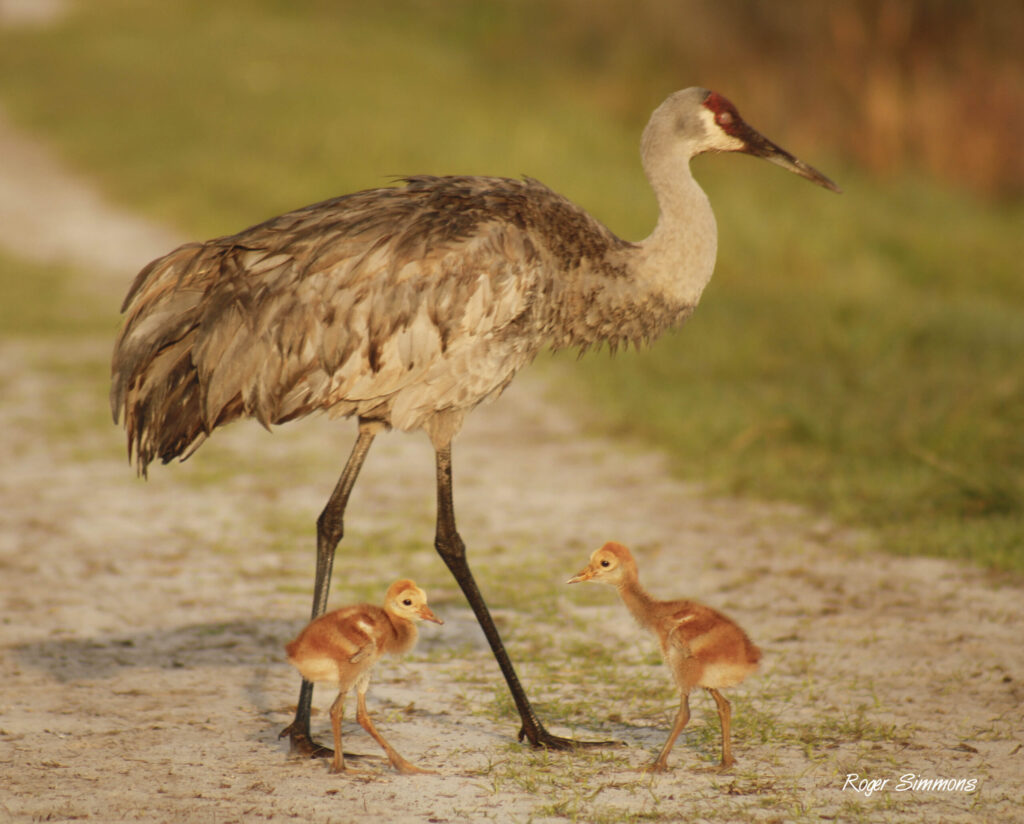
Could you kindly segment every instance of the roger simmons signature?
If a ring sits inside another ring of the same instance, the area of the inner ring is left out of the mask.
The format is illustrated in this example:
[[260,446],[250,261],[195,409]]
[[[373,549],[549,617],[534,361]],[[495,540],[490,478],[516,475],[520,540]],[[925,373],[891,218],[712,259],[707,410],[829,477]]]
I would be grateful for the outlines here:
[[925,778],[912,773],[906,773],[895,779],[888,778],[880,779],[861,778],[859,774],[847,774],[842,790],[852,790],[869,798],[873,794],[887,789],[890,781],[896,782],[890,789],[896,792],[961,792],[966,793],[975,792],[978,778]]

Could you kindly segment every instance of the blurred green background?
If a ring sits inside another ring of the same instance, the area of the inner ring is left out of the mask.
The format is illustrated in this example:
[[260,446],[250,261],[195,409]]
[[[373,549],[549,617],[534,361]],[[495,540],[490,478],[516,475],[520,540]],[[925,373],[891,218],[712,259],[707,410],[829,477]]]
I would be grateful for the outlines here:
[[[705,156],[693,165],[719,216],[720,248],[717,272],[693,320],[646,351],[545,359],[590,427],[654,443],[669,454],[674,472],[721,492],[797,502],[850,526],[866,528],[874,544],[889,551],[963,558],[995,570],[1024,571],[1024,151],[1023,4],[1004,0],[858,0],[846,3],[634,0],[548,0],[348,2],[344,0],[82,0],[53,25],[0,29],[0,103],[14,122],[45,139],[116,201],[198,238],[228,233],[290,208],[410,173],[529,174],[583,205],[625,238],[640,239],[654,226],[655,205],[639,166],[638,137],[650,111],[672,90],[696,84],[727,95],[757,129],[838,181],[846,192],[839,198],[749,157]],[[117,305],[105,295],[91,306],[67,296],[69,272],[0,259],[3,336],[115,334]]]

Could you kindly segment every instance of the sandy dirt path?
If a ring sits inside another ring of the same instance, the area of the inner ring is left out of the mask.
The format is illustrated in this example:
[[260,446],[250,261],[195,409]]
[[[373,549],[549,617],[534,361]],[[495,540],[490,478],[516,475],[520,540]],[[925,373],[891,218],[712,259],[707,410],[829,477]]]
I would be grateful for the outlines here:
[[[323,763],[290,760],[276,733],[289,721],[298,682],[280,651],[308,614],[313,565],[313,523],[351,442],[353,425],[310,419],[268,434],[249,424],[225,429],[185,465],[155,469],[148,484],[135,478],[125,459],[121,433],[103,419],[110,340],[5,339],[0,354],[0,451],[0,820],[5,821],[604,821],[1023,821],[1024,602],[1019,589],[995,586],[976,570],[938,560],[897,558],[861,551],[858,539],[794,508],[709,498],[668,476],[658,456],[623,443],[585,437],[569,413],[546,400],[543,376],[527,372],[498,403],[476,411],[456,445],[456,494],[461,528],[477,567],[554,597],[490,599],[528,688],[542,707],[573,703],[579,736],[615,736],[628,746],[603,753],[545,755],[517,745],[497,669],[455,586],[443,583],[430,595],[446,626],[424,628],[416,654],[382,665],[369,698],[378,723],[403,755],[441,775],[402,778],[375,761],[366,779],[329,776]],[[643,560],[642,577],[659,596],[696,596],[737,617],[766,652],[763,672],[735,690],[737,768],[723,775],[708,769],[715,756],[715,716],[704,697],[695,699],[693,724],[677,744],[671,773],[651,778],[636,771],[662,743],[675,706],[652,646],[613,597],[560,587],[593,548],[611,537],[631,544]],[[0,236],[4,245],[27,258],[69,261],[80,268],[80,288],[109,297],[112,315],[134,270],[173,243],[170,233],[114,208],[0,117]],[[432,550],[432,457],[425,437],[390,434],[378,440],[356,491],[336,569],[334,604],[404,573],[444,580]],[[360,557],[361,546],[404,545],[403,570],[384,557]],[[961,780],[959,790],[902,785],[906,777]],[[352,721],[345,728],[356,751],[375,751]],[[281,523],[301,524],[301,542],[281,543]],[[870,796],[854,789],[865,778],[888,784]],[[322,711],[332,696],[316,694]]]

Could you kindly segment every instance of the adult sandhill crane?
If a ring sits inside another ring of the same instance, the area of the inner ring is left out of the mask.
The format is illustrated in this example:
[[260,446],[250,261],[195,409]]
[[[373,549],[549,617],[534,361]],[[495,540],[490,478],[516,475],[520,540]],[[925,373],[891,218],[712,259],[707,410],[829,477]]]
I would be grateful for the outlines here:
[[[345,195],[278,216],[233,235],[183,246],[150,263],[138,274],[121,308],[127,315],[113,354],[111,401],[115,422],[124,417],[129,451],[142,475],[153,459],[187,458],[214,429],[246,415],[269,427],[321,410],[358,420],[358,435],[342,474],[317,522],[317,557],[312,616],[325,612],[335,550],[342,536],[345,506],[373,439],[382,429],[425,430],[436,452],[437,513],[435,547],[466,595],[504,675],[522,720],[519,736],[538,746],[563,749],[576,743],[550,734],[539,721],[518,679],[468,565],[453,509],[451,444],[467,413],[482,401],[495,398],[542,348],[640,345],[688,318],[711,276],[716,256],[716,225],[708,200],[690,173],[689,159],[707,151],[738,151],[761,157],[836,192],[835,184],[749,127],[728,100],[713,91],[693,87],[673,94],[654,111],[642,135],[642,162],[661,211],[652,235],[639,243],[625,242],[577,206],[536,181],[477,177],[410,177],[402,185]],[[309,738],[312,685],[303,681],[294,722],[286,729],[294,752],[330,755]]]

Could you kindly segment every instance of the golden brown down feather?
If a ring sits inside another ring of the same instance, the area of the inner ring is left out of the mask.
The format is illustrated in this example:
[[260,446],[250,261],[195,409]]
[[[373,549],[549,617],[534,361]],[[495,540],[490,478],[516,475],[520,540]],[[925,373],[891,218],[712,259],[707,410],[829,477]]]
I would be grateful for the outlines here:
[[111,400],[115,421],[124,416],[130,448],[142,472],[151,460],[187,456],[213,428],[245,415],[269,426],[324,409],[334,416],[357,414],[403,429],[418,428],[437,411],[464,411],[500,391],[542,346],[638,343],[649,334],[652,314],[674,323],[689,310],[651,301],[610,319],[600,306],[616,297],[596,294],[617,274],[609,262],[618,250],[632,248],[569,202],[533,180],[416,177],[400,187],[366,191],[330,200],[280,216],[232,236],[183,246],[146,266],[138,275],[122,307],[128,317],[115,346]]
[[665,660],[680,692],[680,706],[671,732],[657,759],[647,770],[658,771],[667,769],[668,757],[678,736],[690,720],[689,694],[696,687],[705,688],[715,701],[722,730],[722,768],[728,767],[735,763],[731,748],[731,704],[718,690],[738,684],[757,669],[762,653],[739,625],[719,611],[691,600],[659,600],[648,593],[640,583],[637,563],[628,548],[616,542],[608,542],[592,553],[589,564],[567,583],[591,581],[615,586],[624,604],[639,624],[657,636]]
[[393,767],[404,774],[431,772],[414,766],[396,752],[377,730],[368,713],[365,698],[370,682],[371,671],[382,655],[403,653],[412,649],[418,638],[417,622],[424,620],[443,624],[427,605],[426,594],[411,579],[401,579],[392,584],[386,593],[384,607],[368,604],[359,604],[341,608],[314,619],[285,648],[289,660],[307,681],[334,685],[339,690],[330,712],[334,742],[332,772],[355,772],[346,766],[341,737],[341,726],[346,695],[354,686],[357,691],[357,720],[385,751]]

